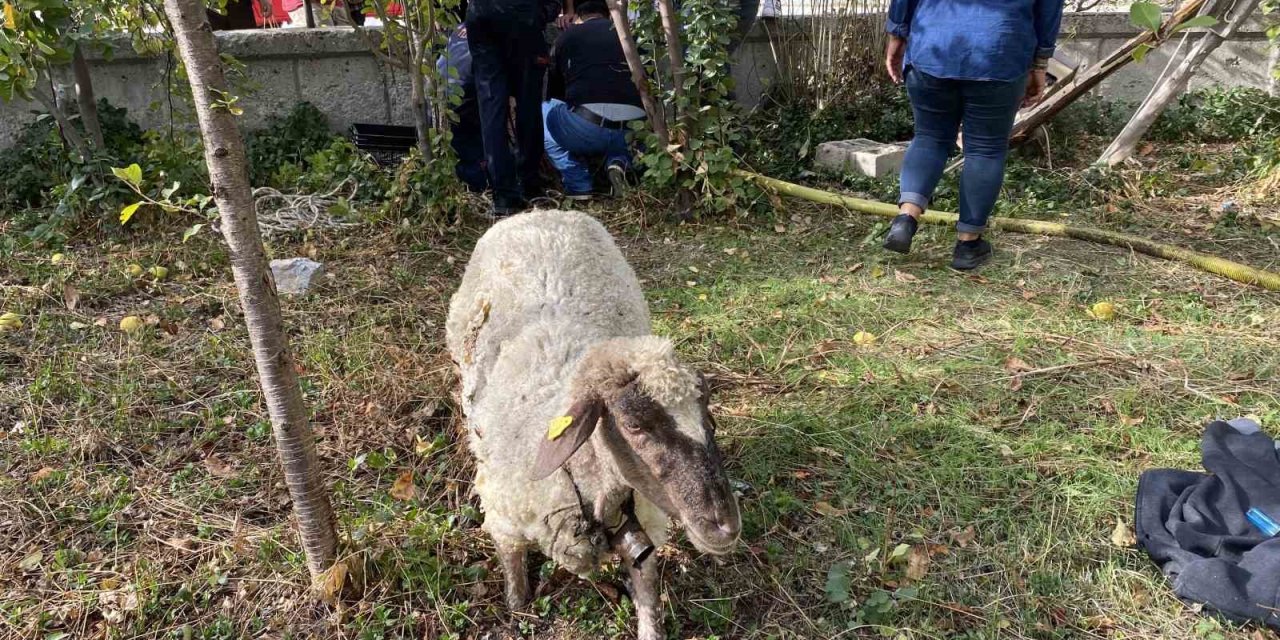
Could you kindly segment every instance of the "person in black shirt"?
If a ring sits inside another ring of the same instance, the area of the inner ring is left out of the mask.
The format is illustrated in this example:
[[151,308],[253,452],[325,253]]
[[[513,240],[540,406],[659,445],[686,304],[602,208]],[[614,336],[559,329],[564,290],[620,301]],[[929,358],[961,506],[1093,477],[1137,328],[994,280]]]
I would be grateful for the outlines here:
[[545,125],[544,142],[548,156],[561,174],[566,194],[571,199],[588,199],[592,191],[592,178],[586,158],[603,156],[608,177],[616,196],[625,190],[625,175],[632,161],[625,135],[630,122],[646,117],[640,97],[633,83],[617,34],[611,21],[604,0],[578,0],[575,7],[578,23],[570,26],[556,41],[552,55],[548,100],[542,105]]
[[[469,0],[465,23],[478,99],[481,129],[489,182],[493,190],[493,216],[504,217],[518,212],[527,206],[527,196],[537,195],[541,190],[539,171],[542,155],[542,113],[540,109],[546,62],[546,42],[543,32],[545,25],[559,14],[559,0]],[[511,98],[515,98],[516,144],[520,156],[518,166],[510,144],[507,127]]]

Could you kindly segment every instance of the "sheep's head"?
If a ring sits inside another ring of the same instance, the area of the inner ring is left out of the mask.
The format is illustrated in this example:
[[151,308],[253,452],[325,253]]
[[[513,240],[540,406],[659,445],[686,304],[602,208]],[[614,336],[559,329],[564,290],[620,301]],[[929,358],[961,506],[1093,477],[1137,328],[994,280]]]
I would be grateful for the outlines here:
[[542,443],[533,472],[534,479],[545,478],[562,465],[599,428],[597,446],[604,446],[627,483],[637,492],[683,524],[692,542],[701,552],[726,554],[736,545],[741,527],[739,511],[722,467],[720,452],[715,441],[715,423],[708,408],[709,390],[702,376],[679,364],[669,341],[651,337],[612,340],[596,347],[585,359],[574,382],[572,406]]

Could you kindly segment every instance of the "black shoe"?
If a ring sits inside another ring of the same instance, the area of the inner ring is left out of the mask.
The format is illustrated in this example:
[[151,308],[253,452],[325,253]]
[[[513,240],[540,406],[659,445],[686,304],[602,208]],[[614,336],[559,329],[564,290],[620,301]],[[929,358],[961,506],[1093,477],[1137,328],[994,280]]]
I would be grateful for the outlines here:
[[964,271],[971,270],[986,262],[991,256],[993,251],[991,243],[980,237],[974,240],[957,241],[953,254],[952,269]]
[[494,199],[491,213],[491,217],[495,219],[502,219],[519,213],[525,210],[528,206],[528,202],[524,200],[516,200]]
[[900,213],[892,220],[890,228],[882,246],[886,249],[904,254],[909,252],[913,238],[918,228],[918,221],[913,217],[905,213]]
[[620,164],[611,164],[605,169],[611,186],[612,194],[613,198],[620,198],[624,196],[628,188],[626,180],[626,171]]

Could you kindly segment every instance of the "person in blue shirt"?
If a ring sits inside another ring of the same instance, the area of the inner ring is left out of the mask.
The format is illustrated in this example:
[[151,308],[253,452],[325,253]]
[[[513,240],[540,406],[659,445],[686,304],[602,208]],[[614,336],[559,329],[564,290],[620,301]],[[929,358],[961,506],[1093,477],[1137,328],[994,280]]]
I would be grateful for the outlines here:
[[448,90],[451,94],[459,96],[459,101],[452,108],[457,118],[451,124],[451,145],[457,156],[456,176],[473,192],[484,192],[488,187],[488,178],[484,161],[484,152],[476,88],[471,69],[471,59],[465,25],[459,25],[450,36],[444,53],[437,62],[437,69],[441,77],[447,79]]
[[900,213],[893,221],[883,247],[907,254],[920,217],[929,203],[962,127],[964,163],[960,181],[959,217],[952,267],[961,270],[973,269],[989,259],[993,248],[982,236],[1002,185],[1010,132],[1019,107],[1034,104],[1044,92],[1048,60],[1053,56],[1063,11],[1063,0],[891,0],[886,28],[889,38],[885,57],[888,73],[896,83],[905,83],[913,109],[915,136],[906,153],[901,171]]

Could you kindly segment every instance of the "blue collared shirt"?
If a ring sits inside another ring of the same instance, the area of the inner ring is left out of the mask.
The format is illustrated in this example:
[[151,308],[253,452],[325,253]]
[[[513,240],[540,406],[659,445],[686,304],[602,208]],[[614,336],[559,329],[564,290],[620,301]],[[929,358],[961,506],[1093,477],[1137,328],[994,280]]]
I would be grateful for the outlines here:
[[1016,81],[1027,74],[1034,58],[1053,56],[1065,0],[891,0],[886,28],[887,33],[908,39],[905,64],[935,77],[972,80]]

